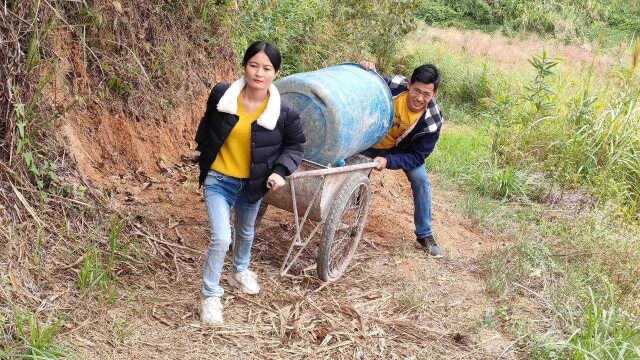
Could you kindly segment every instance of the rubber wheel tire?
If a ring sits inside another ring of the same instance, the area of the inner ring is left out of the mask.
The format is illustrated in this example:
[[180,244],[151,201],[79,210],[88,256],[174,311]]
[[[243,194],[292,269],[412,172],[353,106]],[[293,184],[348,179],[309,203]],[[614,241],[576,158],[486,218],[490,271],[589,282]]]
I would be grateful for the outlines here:
[[[371,194],[368,176],[360,174],[353,174],[345,180],[334,197],[332,204],[324,224],[322,238],[317,257],[317,270],[319,278],[326,282],[334,282],[344,274],[356,251],[363,232],[371,202]],[[349,217],[355,214],[354,223],[345,225],[343,221],[345,214]],[[342,252],[341,255],[334,252]],[[334,258],[337,254],[340,257]]]

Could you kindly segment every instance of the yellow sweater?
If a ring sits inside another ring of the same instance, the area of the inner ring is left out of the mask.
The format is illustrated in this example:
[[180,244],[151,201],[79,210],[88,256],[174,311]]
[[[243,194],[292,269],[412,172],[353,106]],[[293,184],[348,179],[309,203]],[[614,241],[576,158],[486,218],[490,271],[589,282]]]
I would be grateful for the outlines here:
[[379,149],[390,149],[396,146],[396,143],[399,137],[400,137],[419,120],[423,112],[410,112],[407,102],[408,98],[408,90],[395,97],[394,101],[394,116],[392,128],[389,131],[381,141],[372,147]]
[[265,110],[268,101],[268,97],[261,103],[256,111],[252,113],[247,113],[242,105],[241,99],[239,94],[237,101],[238,105],[238,113],[239,119],[225,141],[211,167],[211,169],[228,176],[243,179],[249,178],[250,174],[251,148],[251,126]]

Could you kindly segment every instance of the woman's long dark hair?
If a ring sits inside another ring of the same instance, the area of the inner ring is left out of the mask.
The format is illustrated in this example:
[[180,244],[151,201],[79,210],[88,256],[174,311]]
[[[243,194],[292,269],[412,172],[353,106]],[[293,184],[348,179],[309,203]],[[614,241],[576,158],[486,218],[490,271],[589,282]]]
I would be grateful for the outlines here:
[[263,41],[254,41],[246,50],[242,62],[242,66],[245,67],[250,59],[258,53],[263,51],[267,56],[272,64],[276,73],[279,69],[281,64],[281,55],[279,51],[275,46],[270,43]]

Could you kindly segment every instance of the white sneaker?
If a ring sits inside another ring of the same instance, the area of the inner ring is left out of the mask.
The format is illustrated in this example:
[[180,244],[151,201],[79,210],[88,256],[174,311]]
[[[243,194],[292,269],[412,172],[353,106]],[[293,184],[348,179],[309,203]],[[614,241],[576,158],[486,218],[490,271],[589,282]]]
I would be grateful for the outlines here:
[[223,306],[221,302],[221,298],[218,296],[212,296],[202,300],[201,316],[201,320],[204,324],[211,325],[219,325],[223,323]]
[[253,272],[249,270],[234,273],[229,279],[229,283],[233,286],[239,289],[244,293],[249,294],[258,294],[260,291],[260,287],[257,281],[257,275]]

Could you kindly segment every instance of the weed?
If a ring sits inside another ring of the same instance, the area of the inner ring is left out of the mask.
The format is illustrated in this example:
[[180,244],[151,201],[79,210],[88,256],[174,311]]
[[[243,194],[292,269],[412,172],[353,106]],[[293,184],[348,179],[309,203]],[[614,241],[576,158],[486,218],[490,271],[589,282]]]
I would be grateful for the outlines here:
[[79,272],[77,284],[79,289],[86,292],[91,289],[96,288],[103,290],[106,290],[111,283],[111,277],[108,270],[105,268],[100,259],[99,253],[97,249],[93,248],[86,253]]
[[500,255],[488,258],[488,264],[489,276],[487,280],[489,291],[499,296],[504,296],[508,293],[515,282],[529,283],[536,284],[540,278],[546,277],[559,267],[551,256],[551,249],[547,244],[529,239],[523,239],[517,243],[506,248],[500,251]]
[[24,104],[17,103],[14,108],[16,119],[17,136],[16,151],[21,157],[26,167],[34,178],[38,188],[42,190],[51,183],[57,181],[56,166],[54,162],[39,155],[34,149],[32,141],[33,135],[29,132],[30,120],[33,119],[35,110],[32,106],[28,106]]
[[35,67],[41,62],[40,47],[40,39],[39,41],[40,34],[37,32],[33,32],[30,40],[28,45],[26,59],[27,69],[30,71]]
[[553,68],[558,65],[558,61],[549,58],[545,49],[542,53],[540,56],[535,56],[529,60],[530,63],[536,72],[536,76],[533,82],[533,84],[525,87],[528,93],[525,98],[533,104],[537,112],[544,116],[549,114],[553,109],[553,98],[554,92],[546,79],[554,74]]
[[402,311],[409,312],[420,312],[425,310],[427,306],[427,302],[425,298],[425,291],[416,284],[412,284],[407,286],[396,292],[394,297],[399,307]]
[[122,247],[119,243],[120,238],[125,224],[122,220],[115,218],[111,220],[108,231],[108,241],[109,251],[108,268],[111,276],[115,276],[114,271],[115,263],[116,259],[116,255],[120,254]]
[[95,7],[87,6],[83,6],[79,12],[80,17],[85,25],[89,27],[97,30],[102,29],[105,25],[105,17],[99,8]]
[[211,19],[211,17],[215,12],[215,8],[217,1],[213,0],[207,0],[203,2],[202,9],[201,8],[200,15],[201,21],[205,24],[209,24]]
[[628,315],[618,306],[613,287],[609,286],[604,296],[598,296],[589,288],[590,302],[586,308],[581,326],[568,340],[568,346],[574,351],[574,359],[640,359],[640,326],[636,320]]
[[463,214],[467,217],[480,223],[484,223],[486,221],[491,221],[490,218],[494,210],[492,204],[488,202],[485,198],[481,197],[477,192],[470,192],[465,196],[461,205],[461,209]]
[[547,334],[540,336],[531,336],[529,343],[530,350],[529,354],[529,358],[539,360],[561,360],[570,358],[570,351],[564,346],[562,341]]
[[115,94],[123,98],[127,98],[131,94],[133,90],[131,85],[117,76],[114,76],[107,81],[107,88]]
[[510,200],[518,198],[522,199],[527,197],[528,189],[527,176],[524,172],[509,166],[502,168],[498,167],[495,162],[483,162],[486,166],[482,168],[482,171],[474,171],[464,177],[467,183],[471,184],[476,191],[481,195],[500,200]]
[[495,314],[496,316],[494,309],[486,309],[483,316],[482,321],[482,326],[486,328],[495,329],[498,325],[498,323]]
[[132,336],[133,330],[131,325],[127,319],[114,319],[112,323],[112,332],[114,339],[115,343],[120,345],[125,344],[127,340]]
[[55,322],[51,324],[41,324],[33,313],[27,313],[17,312],[15,324],[16,328],[16,335],[20,340],[26,352],[17,357],[27,359],[57,359],[62,357],[64,353],[61,347],[55,343],[55,337],[59,330],[59,323]]

